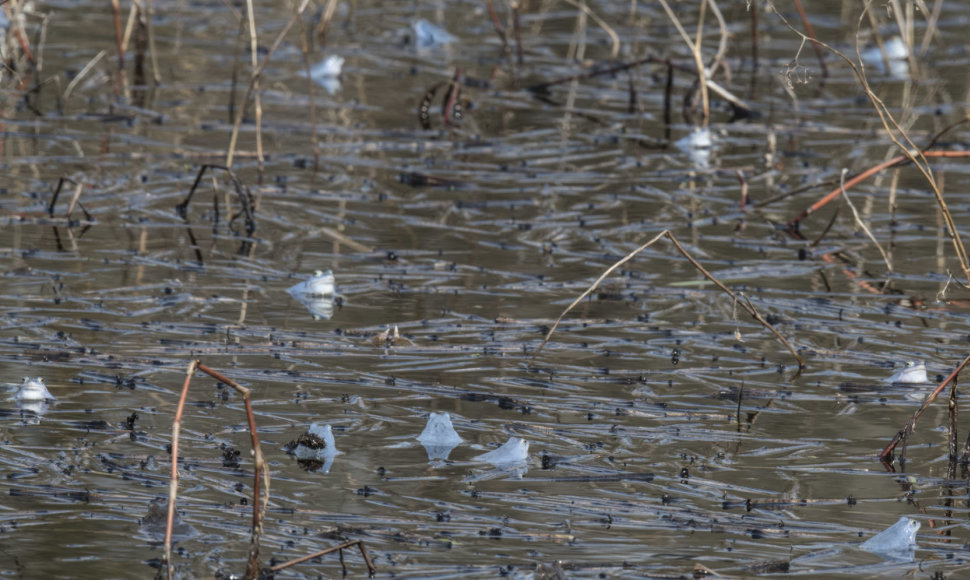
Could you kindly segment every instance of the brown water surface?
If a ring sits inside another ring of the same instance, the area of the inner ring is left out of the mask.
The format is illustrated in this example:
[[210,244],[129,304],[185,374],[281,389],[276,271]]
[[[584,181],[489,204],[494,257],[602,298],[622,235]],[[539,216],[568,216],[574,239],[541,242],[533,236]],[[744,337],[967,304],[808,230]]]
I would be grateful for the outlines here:
[[[530,2],[521,14],[522,64],[502,46],[483,2],[341,2],[323,43],[313,40],[312,65],[333,54],[346,58],[341,77],[325,86],[307,82],[297,24],[274,51],[259,80],[261,128],[252,104],[244,116],[232,169],[253,195],[255,232],[247,236],[238,195],[220,170],[207,171],[183,221],[175,211],[205,163],[224,164],[232,130],[231,101],[240,106],[250,76],[248,38],[237,39],[240,14],[219,2],[153,1],[152,32],[160,84],[137,85],[135,39],[119,74],[110,2],[38,2],[25,26],[36,51],[42,15],[47,17],[42,70],[5,71],[0,80],[0,379],[10,392],[0,405],[2,575],[41,578],[147,578],[163,555],[156,528],[141,523],[153,499],[166,497],[172,423],[186,366],[196,357],[250,389],[273,484],[261,555],[277,563],[352,539],[365,540],[381,577],[599,577],[690,576],[698,565],[727,576],[844,574],[854,577],[968,573],[967,479],[948,477],[946,403],[942,398],[922,417],[896,473],[887,472],[874,457],[906,422],[932,385],[890,385],[886,378],[908,361],[925,362],[931,381],[940,381],[968,354],[970,303],[932,191],[913,166],[885,171],[852,189],[850,198],[892,263],[892,273],[841,199],[803,221],[801,241],[783,225],[838,184],[841,171],[858,172],[899,154],[847,64],[828,52],[825,78],[813,51],[758,2],[758,61],[751,57],[752,20],[744,2],[721,6],[730,34],[725,65],[714,77],[758,113],[743,120],[712,93],[712,149],[687,151],[671,143],[691,134],[681,109],[695,78],[675,73],[669,142],[664,121],[665,57],[689,68],[694,60],[658,5],[588,2],[593,18],[569,3]],[[249,541],[252,464],[241,396],[201,375],[192,384],[182,430],[179,511],[191,530],[177,544],[175,560],[182,578],[242,573]],[[946,1],[926,53],[896,77],[868,64],[869,84],[918,145],[967,114],[967,7]],[[808,363],[800,376],[791,353],[664,241],[640,253],[570,313],[530,370],[527,362],[558,315],[610,265],[663,230],[670,230],[706,268],[763,312]],[[873,46],[868,25],[857,35],[858,3],[805,3],[819,38],[852,55],[856,36]],[[328,472],[307,472],[282,449],[315,422],[332,425],[339,454]],[[923,523],[914,559],[885,560],[856,546],[905,514]],[[931,162],[961,233],[967,233],[970,184],[963,160]],[[417,440],[431,411],[448,411],[463,442],[445,460],[431,460]],[[255,14],[261,60],[294,13],[293,2],[259,2]],[[312,313],[286,289],[329,268],[341,297]],[[528,465],[499,470],[473,459],[514,436],[530,442]],[[43,376],[57,401],[47,406],[19,407],[13,395],[23,376]],[[412,24],[421,17],[453,34],[456,42],[418,49]],[[463,71],[462,120],[444,120],[441,102],[457,67]],[[342,568],[335,554],[288,569],[281,577],[337,576]],[[82,183],[81,208],[63,218],[75,186],[66,184],[53,219],[45,211],[60,177]],[[611,40],[601,18],[621,41],[614,64],[654,56],[656,61],[610,74],[588,74],[611,66]],[[935,148],[967,150],[970,129],[958,125]],[[706,60],[716,53],[720,36],[708,9],[703,46]],[[886,41],[899,32],[881,5],[874,13]],[[698,7],[677,6],[678,15],[693,36]],[[425,130],[416,111],[431,87],[436,87]],[[407,339],[391,344],[373,338],[391,326]],[[366,570],[357,551],[345,557],[354,576]],[[503,26],[512,28],[505,3],[493,2]],[[916,15],[917,46],[929,26]],[[816,185],[762,207],[762,201]],[[741,208],[742,180],[751,202]]]

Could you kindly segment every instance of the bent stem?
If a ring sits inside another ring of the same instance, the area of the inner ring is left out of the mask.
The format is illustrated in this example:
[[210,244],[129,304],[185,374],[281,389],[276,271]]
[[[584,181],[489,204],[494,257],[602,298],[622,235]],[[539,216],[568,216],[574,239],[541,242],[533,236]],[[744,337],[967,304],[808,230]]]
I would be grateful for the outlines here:
[[899,443],[905,443],[909,435],[913,433],[917,422],[919,418],[951,381],[955,381],[958,375],[970,362],[970,355],[968,355],[956,368],[926,399],[917,410],[907,424],[898,432],[893,437],[889,443],[882,451],[879,455],[880,462],[890,471],[894,471],[892,467],[892,454]]
[[577,298],[562,312],[530,359],[528,365],[530,369],[543,348],[549,341],[564,317],[577,305],[594,291],[611,273],[641,252],[665,236],[687,260],[710,281],[727,294],[739,305],[774,335],[789,351],[798,362],[799,372],[805,368],[805,363],[785,337],[780,334],[758,311],[750,301],[747,296],[736,294],[728,288],[709,272],[681,245],[672,232],[664,230],[649,241],[634,250],[605,270],[590,287]]
[[[965,279],[964,287],[970,287],[970,259],[939,186],[934,177],[925,152],[917,148],[907,133],[898,123],[886,105],[872,90],[865,74],[864,65],[860,66],[841,52],[823,41],[812,38],[798,30],[776,9],[775,13],[789,29],[806,41],[811,41],[823,47],[842,59],[849,65],[873,107],[893,143],[902,151],[903,157],[914,164],[930,186],[944,219],[947,234],[950,238]],[[866,4],[860,17],[860,21],[868,12],[870,4]],[[857,43],[856,51],[860,64],[859,48]],[[798,219],[788,223],[797,223]],[[833,197],[839,193],[834,193]]]
[[[171,564],[171,550],[178,482],[178,447],[182,416],[191,379],[197,370],[202,372],[231,387],[242,394],[245,406],[253,453],[254,467],[253,500],[252,498],[253,513],[251,539],[246,571],[244,578],[248,580],[258,578],[260,573],[259,550],[262,527],[270,496],[270,476],[264,460],[259,441],[251,401],[251,391],[218,372],[202,364],[197,360],[193,360],[188,366],[173,424],[172,447],[172,460],[170,480],[166,531],[164,544],[165,562],[168,579],[173,579],[174,570]],[[261,484],[264,490],[260,502]]]

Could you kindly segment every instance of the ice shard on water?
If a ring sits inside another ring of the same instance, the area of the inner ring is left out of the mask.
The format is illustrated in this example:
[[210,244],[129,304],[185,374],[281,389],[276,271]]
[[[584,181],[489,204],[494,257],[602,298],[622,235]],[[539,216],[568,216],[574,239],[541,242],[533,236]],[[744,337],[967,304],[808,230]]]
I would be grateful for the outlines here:
[[452,425],[449,413],[445,412],[432,412],[424,429],[418,437],[418,441],[424,446],[428,454],[429,460],[440,459],[447,459],[451,451],[463,441]]
[[489,463],[497,467],[502,467],[525,463],[528,458],[529,443],[521,438],[517,437],[511,437],[505,444],[494,450],[476,457],[475,460]]
[[861,544],[860,548],[864,550],[894,559],[913,559],[916,546],[916,534],[921,525],[917,520],[904,516],[894,524]]

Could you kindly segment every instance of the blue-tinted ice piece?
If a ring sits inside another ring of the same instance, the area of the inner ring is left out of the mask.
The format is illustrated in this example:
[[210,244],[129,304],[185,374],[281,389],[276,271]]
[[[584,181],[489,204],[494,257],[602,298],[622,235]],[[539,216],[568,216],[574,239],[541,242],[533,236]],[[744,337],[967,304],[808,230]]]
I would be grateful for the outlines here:
[[335,278],[333,272],[329,269],[325,271],[316,270],[310,279],[288,288],[287,292],[299,299],[306,297],[333,296],[335,293]]
[[320,63],[310,68],[310,77],[315,81],[326,78],[334,78],[340,76],[345,59],[338,55],[330,55]]
[[427,424],[423,431],[418,437],[418,441],[425,447],[430,460],[439,459],[447,459],[451,451],[463,441],[452,425],[450,415],[446,412],[431,412]]
[[517,437],[511,437],[507,442],[498,448],[490,452],[477,456],[475,460],[489,463],[497,467],[503,467],[527,462],[528,454],[529,442]]
[[913,553],[917,546],[916,541],[916,534],[921,525],[917,520],[904,516],[894,524],[861,544],[860,548],[867,551],[895,559],[913,559]]
[[288,293],[304,305],[315,319],[323,319],[328,320],[333,316],[335,300],[337,298],[335,284],[335,277],[331,270],[322,271],[316,270],[310,279],[299,283],[287,289]]
[[32,379],[28,377],[24,377],[20,386],[15,395],[15,399],[19,402],[44,401],[52,401],[56,399],[49,391],[42,377],[36,377]]
[[917,363],[910,361],[904,367],[897,370],[888,380],[890,383],[899,384],[924,384],[930,382],[928,378],[924,361]]
[[344,62],[344,58],[337,55],[330,55],[325,60],[311,68],[310,73],[310,78],[316,83],[324,88],[328,94],[333,95],[340,90],[341,86],[340,76]]
[[413,23],[412,27],[414,31],[416,47],[425,49],[435,47],[451,43],[459,39],[442,28],[430,23],[426,19],[421,19]]

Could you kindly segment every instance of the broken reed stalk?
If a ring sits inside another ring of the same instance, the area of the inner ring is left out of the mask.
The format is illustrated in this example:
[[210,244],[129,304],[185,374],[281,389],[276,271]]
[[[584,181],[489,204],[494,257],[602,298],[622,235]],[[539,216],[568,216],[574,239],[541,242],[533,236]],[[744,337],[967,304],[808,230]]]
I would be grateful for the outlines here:
[[[886,169],[912,162],[911,158],[906,155],[900,155],[865,170],[837,187],[811,205],[786,224],[790,232],[797,232],[801,221],[808,217],[842,194],[843,189],[848,190],[876,174]],[[970,157],[970,151],[922,151],[921,156],[928,158],[965,158]],[[775,202],[777,198],[769,201]]]
[[[244,186],[229,167],[211,164],[206,164],[201,167],[191,188],[185,199],[175,207],[176,212],[188,225],[188,206],[206,171],[211,168],[225,171],[231,182],[237,194],[242,208],[241,213],[245,216],[247,236],[252,236],[256,229],[255,214],[253,197],[248,187]],[[228,220],[230,224],[238,217],[239,212]],[[217,213],[214,219],[218,220]]]
[[887,254],[877,241],[869,228],[863,221],[856,208],[844,188],[845,177],[848,171],[844,167],[841,174],[841,179],[840,183],[843,197],[850,209],[854,217],[856,223],[864,232],[876,247],[880,253],[886,265],[888,271],[892,274],[893,270],[891,262]]
[[789,351],[798,362],[799,373],[805,367],[805,363],[793,347],[758,311],[746,296],[736,294],[728,288],[703,267],[679,242],[671,231],[664,230],[649,241],[631,252],[605,270],[590,287],[577,298],[562,312],[544,338],[530,359],[528,365],[530,369],[543,348],[549,341],[564,317],[577,305],[597,288],[601,282],[619,267],[662,238],[666,237],[689,262],[710,281],[727,294],[765,328],[769,330]]
[[234,156],[240,128],[242,123],[246,105],[255,93],[257,143],[257,158],[261,167],[263,162],[261,135],[261,112],[258,88],[262,72],[286,35],[302,15],[310,0],[302,0],[295,15],[287,24],[279,34],[260,63],[257,58],[257,47],[255,33],[255,25],[252,4],[252,0],[248,0],[248,8],[250,15],[250,27],[252,62],[253,69],[247,91],[236,113],[227,154],[226,167],[231,168]]
[[181,421],[188,390],[192,377],[198,365],[198,361],[193,360],[188,367],[177,407],[172,429],[171,454],[171,468],[167,511],[166,530],[164,542],[164,562],[168,579],[172,580],[174,576],[171,553],[172,545],[172,535],[174,527],[175,512],[178,484],[178,452]]
[[[259,551],[262,527],[270,495],[270,475],[262,454],[252,408],[250,390],[196,360],[192,360],[188,366],[173,423],[171,451],[172,456],[166,530],[164,546],[166,571],[169,579],[173,579],[174,569],[172,565],[171,552],[178,484],[178,448],[182,417],[189,387],[196,371],[202,372],[231,387],[242,394],[245,407],[253,454],[254,470],[253,495],[252,503],[253,513],[251,539],[246,572],[244,576],[247,580],[258,578],[260,574]],[[261,482],[265,490],[261,492]]]
[[74,193],[64,217],[69,220],[72,213],[75,207],[80,207],[80,208],[89,222],[92,218],[88,211],[80,204],[79,200],[83,190],[83,184],[67,177],[60,177],[47,209],[49,217],[54,217],[54,209],[64,184],[68,182],[75,185]]
[[696,42],[691,39],[670,7],[666,0],[659,0],[662,6],[673,24],[692,53],[697,73],[700,90],[702,107],[702,121],[701,126],[706,128],[708,126],[709,116],[708,77],[701,50],[701,39],[702,17],[707,4],[707,0],[701,0],[701,20],[698,25],[698,34]]
[[356,545],[359,549],[371,576],[376,575],[376,568],[371,560],[362,540],[353,540],[298,558],[273,566],[269,568],[270,572],[275,573],[286,568],[329,554],[336,551],[340,551],[340,558],[343,569],[343,575],[346,576],[347,572],[346,567],[343,563],[343,549],[349,548]]
[[[914,164],[923,176],[931,189],[943,216],[947,234],[950,238],[965,279],[964,287],[970,287],[970,258],[938,184],[933,174],[926,154],[915,145],[907,133],[899,124],[889,109],[870,87],[861,58],[859,43],[859,37],[857,33],[856,53],[858,64],[830,45],[816,39],[814,41],[845,61],[849,65],[892,141],[902,152],[904,157]],[[792,26],[784,16],[775,9],[777,15],[787,27],[804,40],[814,40]],[[859,19],[859,28],[863,19],[869,11],[871,4],[865,4]],[[769,0],[769,4],[774,8],[773,3]]]
[[828,72],[821,46],[800,0],[794,0],[794,4],[796,9],[808,35],[815,51],[820,66],[823,82],[828,76]]
[[893,437],[890,442],[882,451],[879,456],[879,460],[892,472],[891,457],[893,452],[899,443],[905,443],[908,436],[914,432],[916,424],[919,418],[942,391],[953,381],[955,381],[958,375],[970,362],[970,355],[968,355],[956,368],[926,399],[917,410],[907,424],[898,432]]

